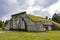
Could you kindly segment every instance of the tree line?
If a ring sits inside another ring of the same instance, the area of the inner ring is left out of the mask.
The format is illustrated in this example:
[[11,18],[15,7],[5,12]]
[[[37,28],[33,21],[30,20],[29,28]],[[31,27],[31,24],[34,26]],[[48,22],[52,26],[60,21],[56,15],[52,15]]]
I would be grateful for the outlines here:
[[7,25],[5,24],[7,24],[9,20],[3,21],[0,20],[0,28],[5,28],[3,27]]
[[[53,18],[49,18],[49,20],[56,21],[54,22],[60,23],[60,14],[53,13],[55,14],[51,17]],[[48,19],[48,15],[47,17],[46,15],[45,19]]]
[[60,23],[60,14],[56,14],[56,13],[52,16],[52,20],[58,23]]

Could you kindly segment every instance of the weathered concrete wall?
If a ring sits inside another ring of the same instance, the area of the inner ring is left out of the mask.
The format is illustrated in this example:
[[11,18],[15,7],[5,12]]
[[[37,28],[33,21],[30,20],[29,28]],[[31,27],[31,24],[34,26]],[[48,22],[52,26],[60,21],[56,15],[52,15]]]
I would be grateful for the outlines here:
[[20,17],[23,17],[27,24],[27,31],[44,31],[44,27],[43,26],[40,22],[35,22],[30,19],[30,18],[25,15]]
[[60,28],[54,25],[51,25],[52,30],[60,30]]
[[22,19],[20,15],[16,15],[18,16],[13,16],[13,18],[12,19],[14,20],[12,20],[13,24],[12,28],[15,29],[25,29],[25,25],[23,20]]
[[19,28],[17,26],[17,17],[15,15],[12,19],[13,24],[12,28],[15,29]]
[[52,30],[51,26],[48,26],[48,29],[49,31]]
[[[40,22],[34,21],[25,14],[21,14],[17,15],[13,15],[11,20],[5,28],[5,29],[9,30],[10,29],[23,29],[27,31],[46,31],[46,28],[43,26],[44,22]],[[48,30],[51,30],[51,28],[52,27],[48,26]],[[45,21],[45,26],[47,24]]]

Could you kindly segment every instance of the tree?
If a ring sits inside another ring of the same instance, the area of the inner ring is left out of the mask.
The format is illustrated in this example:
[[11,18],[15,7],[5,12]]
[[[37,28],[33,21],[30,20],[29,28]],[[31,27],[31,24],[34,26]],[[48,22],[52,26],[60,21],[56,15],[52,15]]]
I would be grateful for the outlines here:
[[4,28],[8,23],[9,20],[7,20],[4,22],[3,20],[3,24],[2,29],[4,29]]
[[51,18],[48,19],[51,20]]
[[48,19],[48,16],[44,17],[47,19]]
[[7,20],[4,22],[4,26],[6,26],[7,25],[9,20]]
[[0,29],[2,27],[3,23],[0,19]]
[[60,23],[60,16],[59,15],[55,13],[52,18],[52,20],[58,23]]

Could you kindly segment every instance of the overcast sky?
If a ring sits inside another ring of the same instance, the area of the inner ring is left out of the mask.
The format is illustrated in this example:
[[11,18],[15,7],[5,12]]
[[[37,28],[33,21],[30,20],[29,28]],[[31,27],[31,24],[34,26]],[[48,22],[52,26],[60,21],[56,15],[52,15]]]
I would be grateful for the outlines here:
[[48,17],[52,17],[52,16],[56,11],[56,13],[60,13],[60,0],[0,0],[0,20],[4,20],[12,18],[10,17],[13,13],[14,14],[24,11],[28,11],[26,12],[28,13],[39,16],[43,17],[48,16]]

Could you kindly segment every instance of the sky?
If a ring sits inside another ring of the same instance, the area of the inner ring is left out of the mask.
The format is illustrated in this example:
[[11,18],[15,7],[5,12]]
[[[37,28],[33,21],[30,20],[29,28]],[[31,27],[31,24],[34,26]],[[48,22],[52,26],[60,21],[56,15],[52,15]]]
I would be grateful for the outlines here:
[[0,20],[4,20],[3,21],[10,19],[12,14],[14,14],[25,11],[29,14],[36,15],[37,16],[46,17],[47,16],[51,18],[54,13],[60,13],[60,0],[0,0]]

